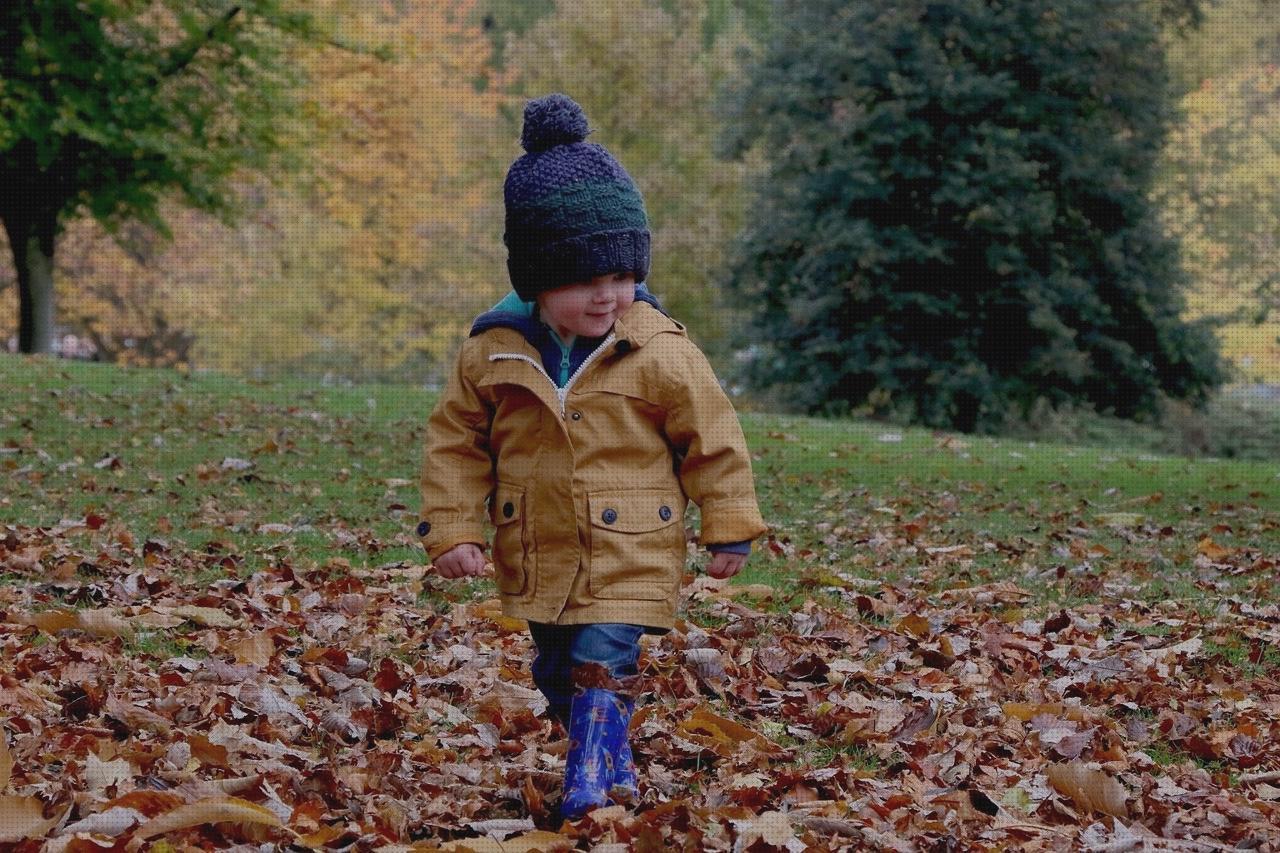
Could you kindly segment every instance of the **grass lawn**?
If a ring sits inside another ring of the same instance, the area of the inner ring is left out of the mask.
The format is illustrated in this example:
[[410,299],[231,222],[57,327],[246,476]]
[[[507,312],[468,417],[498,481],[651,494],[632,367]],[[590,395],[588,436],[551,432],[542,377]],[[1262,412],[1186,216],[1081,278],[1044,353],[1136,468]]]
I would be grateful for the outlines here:
[[[762,508],[773,532],[738,580],[788,590],[831,569],[856,577],[928,585],[933,591],[1007,579],[1033,596],[1017,606],[1038,611],[1115,596],[1154,602],[1176,600],[1198,609],[1215,609],[1223,599],[1270,600],[1274,575],[1266,560],[1280,558],[1280,464],[1163,457],[1121,447],[1063,446],[903,429],[870,423],[744,413]],[[423,561],[416,537],[416,472],[431,392],[400,386],[326,387],[310,381],[260,383],[228,377],[6,356],[0,359],[0,465],[9,483],[0,499],[0,522],[49,527],[90,516],[143,542],[152,538],[208,557],[195,579],[205,583],[254,571],[282,558],[302,567],[344,558],[354,566]]]

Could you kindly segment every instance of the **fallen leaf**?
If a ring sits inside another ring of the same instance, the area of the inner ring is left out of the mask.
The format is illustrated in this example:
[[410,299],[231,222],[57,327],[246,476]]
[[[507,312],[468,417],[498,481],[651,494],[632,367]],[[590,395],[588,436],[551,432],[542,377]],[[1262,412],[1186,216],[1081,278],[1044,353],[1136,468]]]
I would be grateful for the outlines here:
[[135,774],[135,770],[127,760],[121,758],[108,762],[104,762],[95,754],[91,752],[86,758],[84,773],[84,779],[90,791],[100,794],[108,787],[130,781]]
[[1046,620],[1042,628],[1042,632],[1046,635],[1057,633],[1062,631],[1071,626],[1071,620],[1064,610],[1060,610],[1057,615]]
[[61,608],[54,608],[28,614],[18,614],[13,618],[16,623],[32,626],[49,634],[54,634],[61,630],[79,628],[79,622],[75,611]]
[[263,631],[245,638],[229,646],[234,655],[237,662],[252,664],[262,668],[267,668],[275,652],[275,648],[271,633]]
[[217,823],[256,824],[283,828],[280,819],[269,809],[246,800],[233,797],[207,799],[181,806],[152,818],[136,830],[128,846],[129,851],[135,851],[141,848],[146,840],[171,832],[196,826]]
[[134,809],[121,806],[115,806],[90,815],[66,826],[56,834],[60,836],[81,833],[90,833],[114,838],[123,834],[146,819],[145,815]]
[[536,828],[530,818],[522,819],[492,819],[473,822],[467,825],[470,829],[500,841],[512,835],[523,832],[530,832]]
[[734,851],[744,851],[750,849],[756,849],[756,845],[763,845],[770,849],[781,849],[799,853],[807,848],[804,842],[797,838],[786,814],[776,811],[770,811],[755,817],[733,821],[737,836],[734,846]]
[[1092,768],[1081,762],[1075,761],[1067,763],[1050,765],[1045,768],[1046,777],[1058,792],[1068,796],[1085,812],[1100,812],[1119,818],[1127,817],[1126,790],[1119,782],[1101,770]]
[[700,745],[710,749],[722,757],[730,757],[742,744],[751,743],[763,751],[776,752],[777,747],[761,735],[746,726],[715,714],[705,706],[700,706],[688,717],[680,722],[675,729],[677,733]]
[[59,818],[44,819],[44,803],[35,796],[0,796],[0,842],[13,842],[44,837],[53,826],[58,822]]
[[939,709],[934,703],[930,702],[925,705],[915,709],[907,715],[899,727],[889,736],[892,741],[901,741],[909,739],[931,728],[937,721]]
[[1055,717],[1061,717],[1078,722],[1089,722],[1091,718],[1081,706],[1068,705],[1061,703],[1030,703],[1008,702],[1001,706],[1003,713],[1007,716],[1027,723],[1038,716],[1045,714]]
[[77,610],[77,627],[91,634],[101,637],[120,637],[129,638],[134,635],[134,628],[128,619],[119,615],[115,610],[109,608]]
[[192,605],[181,605],[155,609],[159,612],[165,613],[185,619],[205,627],[222,628],[229,628],[239,626],[239,620],[232,618],[221,610],[215,608]]
[[1214,542],[1210,537],[1206,537],[1199,541],[1197,547],[1198,552],[1214,562],[1220,561],[1232,555],[1233,549],[1223,547]]
[[927,637],[931,634],[931,627],[928,619],[917,614],[912,614],[902,618],[895,627],[895,630],[907,633],[919,639],[923,639]]

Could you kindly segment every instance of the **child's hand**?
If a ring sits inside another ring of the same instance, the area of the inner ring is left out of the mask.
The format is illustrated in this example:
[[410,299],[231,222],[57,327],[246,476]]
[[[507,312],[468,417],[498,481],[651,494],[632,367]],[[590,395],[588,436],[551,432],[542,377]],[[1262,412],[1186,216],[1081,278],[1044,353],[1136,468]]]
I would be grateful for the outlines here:
[[746,563],[748,555],[725,552],[714,553],[710,562],[707,567],[707,574],[714,578],[721,579],[729,578],[737,574]]
[[447,579],[452,579],[469,576],[480,576],[485,572],[486,562],[480,548],[470,542],[458,545],[446,552],[434,562],[434,569],[441,576]]

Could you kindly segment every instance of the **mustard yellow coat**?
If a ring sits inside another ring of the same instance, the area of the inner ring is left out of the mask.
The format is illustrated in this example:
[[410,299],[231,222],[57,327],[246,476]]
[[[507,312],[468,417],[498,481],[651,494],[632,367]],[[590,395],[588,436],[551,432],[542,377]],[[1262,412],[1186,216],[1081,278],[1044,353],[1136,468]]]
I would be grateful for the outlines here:
[[615,322],[614,330],[561,390],[542,369],[540,355],[515,328],[492,328],[464,341],[453,372],[429,419],[421,478],[422,506],[418,531],[432,560],[461,543],[484,545],[483,517],[493,523],[495,580],[506,615],[541,622],[565,624],[623,622],[669,629],[673,623],[686,555],[684,516],[689,498],[701,508],[700,542],[707,544],[752,540],[767,530],[757,506],[749,455],[737,417],[706,359],[679,324],[640,300]]

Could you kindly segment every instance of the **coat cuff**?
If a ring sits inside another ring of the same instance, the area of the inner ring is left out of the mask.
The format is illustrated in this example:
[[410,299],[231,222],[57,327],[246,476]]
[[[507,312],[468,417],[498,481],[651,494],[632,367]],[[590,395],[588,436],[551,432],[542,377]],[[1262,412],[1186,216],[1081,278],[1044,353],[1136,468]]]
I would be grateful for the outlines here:
[[448,521],[436,522],[424,518],[418,523],[417,532],[429,557],[433,561],[457,545],[468,543],[475,544],[482,549],[486,546],[482,528],[475,523],[466,521]]
[[767,528],[761,516],[755,500],[736,500],[706,501],[700,507],[702,521],[699,542],[705,546],[714,543],[733,543],[753,540],[767,532]]
[[750,540],[728,543],[715,543],[707,545],[707,549],[712,553],[728,553],[744,555],[749,555],[752,549]]

